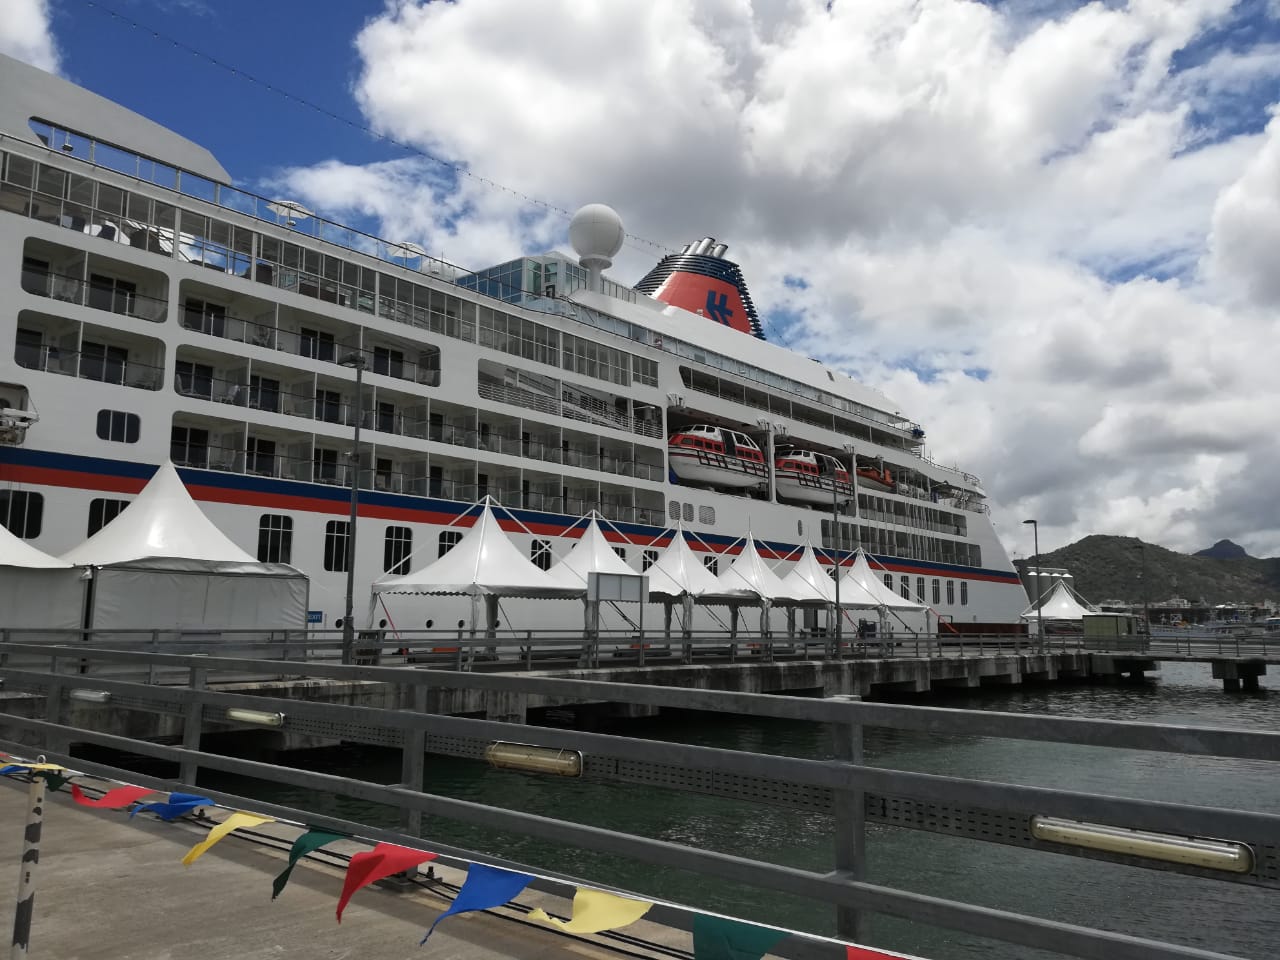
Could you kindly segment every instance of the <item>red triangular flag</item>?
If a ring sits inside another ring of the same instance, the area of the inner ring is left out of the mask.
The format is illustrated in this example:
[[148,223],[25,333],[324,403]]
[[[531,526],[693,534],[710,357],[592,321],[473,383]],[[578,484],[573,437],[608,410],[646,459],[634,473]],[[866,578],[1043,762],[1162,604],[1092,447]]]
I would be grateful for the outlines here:
[[96,800],[88,798],[77,784],[72,784],[71,791],[74,802],[80,805],[93,808],[118,809],[126,807],[141,798],[157,792],[150,789],[137,786],[126,786],[112,789]]
[[846,960],[905,960],[900,954],[891,954],[864,947],[849,945],[847,948],[847,953]]
[[379,843],[371,850],[353,855],[349,862],[342,892],[336,911],[337,921],[341,922],[343,912],[352,895],[359,889],[379,880],[436,858],[438,854],[411,849],[388,843]]

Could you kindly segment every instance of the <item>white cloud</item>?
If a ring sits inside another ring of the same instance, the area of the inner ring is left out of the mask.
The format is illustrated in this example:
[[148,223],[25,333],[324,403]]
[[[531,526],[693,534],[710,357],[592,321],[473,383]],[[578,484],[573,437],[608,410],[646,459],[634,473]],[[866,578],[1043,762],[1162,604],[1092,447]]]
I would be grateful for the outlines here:
[[[731,242],[763,313],[786,308],[796,349],[830,359],[886,391],[929,430],[932,453],[982,473],[1000,516],[1038,515],[1048,546],[1094,532],[1136,534],[1184,549],[1229,536],[1260,552],[1280,553],[1280,510],[1240,489],[1267,464],[1258,440],[1280,430],[1274,253],[1280,243],[1280,119],[1259,133],[1266,115],[1254,92],[1278,71],[1269,47],[1234,45],[1177,74],[1171,58],[1231,16],[1228,0],[1131,0],[1126,5],[1053,3],[998,6],[950,0],[862,0],[828,5],[807,0],[672,0],[420,3],[395,0],[355,38],[364,67],[354,91],[374,126],[515,190],[567,209],[598,199],[618,207],[633,233],[675,244],[709,234]],[[472,266],[563,243],[564,220],[466,177],[457,180],[423,160],[358,168],[332,164],[284,175],[302,197],[381,218],[390,236],[415,240]],[[653,260],[652,252],[628,247],[612,272],[636,278]],[[807,279],[803,291],[783,283],[787,276]],[[1205,126],[1230,116],[1230,130]]]
[[48,0],[9,0],[5,7],[4,16],[0,18],[0,52],[50,72],[59,72],[59,55],[52,32]]

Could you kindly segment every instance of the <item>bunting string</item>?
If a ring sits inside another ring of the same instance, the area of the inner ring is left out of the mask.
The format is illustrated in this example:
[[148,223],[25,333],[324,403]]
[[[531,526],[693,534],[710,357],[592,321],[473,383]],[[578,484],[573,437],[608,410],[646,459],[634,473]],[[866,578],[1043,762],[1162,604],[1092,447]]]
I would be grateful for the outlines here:
[[[555,918],[539,907],[528,912],[525,918],[567,934],[588,935],[624,928],[642,919],[655,904],[581,885],[574,892],[569,919]],[[795,933],[710,914],[695,913],[692,926],[694,960],[759,960],[783,940]],[[534,881],[536,876],[473,862],[451,905],[436,917],[419,944],[425,945],[441,922],[451,916],[494,909],[512,902]],[[205,808],[225,809],[206,796],[171,792],[162,799],[145,799],[164,792],[125,783],[107,790],[91,799],[79,784],[71,783],[70,792],[73,803],[90,809],[129,810],[129,818],[144,812],[171,822]],[[338,923],[355,893],[377,881],[437,859],[437,853],[381,842],[349,858],[336,910]],[[299,860],[338,840],[361,841],[350,835],[292,823],[303,830],[293,841],[285,869],[272,880],[272,901],[285,889]],[[231,833],[275,822],[290,823],[245,811],[230,811],[224,819],[210,828],[205,838],[187,851],[180,861],[188,867]],[[45,777],[53,790],[79,775],[58,764],[26,761],[0,752],[0,776]],[[838,944],[844,960],[911,960],[902,955],[851,944]]]

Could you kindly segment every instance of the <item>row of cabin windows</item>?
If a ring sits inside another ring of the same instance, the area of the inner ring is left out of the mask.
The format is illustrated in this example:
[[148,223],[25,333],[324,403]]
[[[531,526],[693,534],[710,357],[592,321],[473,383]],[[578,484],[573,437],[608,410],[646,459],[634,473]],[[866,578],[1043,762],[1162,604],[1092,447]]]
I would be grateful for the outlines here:
[[[27,540],[40,536],[43,514],[43,494],[25,491],[0,491],[0,523],[14,535]],[[260,562],[291,563],[293,520],[290,516],[265,514],[260,517],[257,557]],[[387,526],[384,536],[383,571],[393,575],[408,574],[413,540],[412,529],[404,526]],[[348,568],[349,521],[330,520],[326,523],[323,561],[324,569],[330,572],[346,572]],[[87,536],[93,536],[124,510],[129,501],[96,497],[90,504]],[[530,559],[543,571],[553,564],[550,540],[536,539],[531,542]],[[901,575],[899,588],[902,598],[924,600],[925,578],[917,576],[913,598],[910,576]],[[462,539],[462,530],[444,530],[438,534],[438,557],[443,557]],[[658,560],[658,550],[647,549],[642,552],[641,571],[645,572]],[[704,567],[715,576],[718,572],[718,555],[703,555]],[[941,604],[941,580],[935,577],[931,582],[932,604]],[[955,580],[946,580],[946,603],[955,605]],[[961,580],[960,585],[960,604],[968,605],[968,582]],[[886,589],[894,590],[893,574],[887,572],[883,578]],[[614,546],[614,551],[625,563],[627,556],[625,548]]]
[[[910,576],[902,575],[900,579],[899,593],[903,598],[917,600],[923,602],[925,598],[925,577],[916,577],[914,596],[911,591]],[[934,577],[931,581],[932,605],[941,605],[941,580]],[[946,602],[950,605],[955,605],[955,581],[948,579],[946,583]],[[960,583],[960,605],[968,605],[968,582],[963,580]],[[893,575],[885,572],[883,579],[885,587],[890,590],[894,589]]]

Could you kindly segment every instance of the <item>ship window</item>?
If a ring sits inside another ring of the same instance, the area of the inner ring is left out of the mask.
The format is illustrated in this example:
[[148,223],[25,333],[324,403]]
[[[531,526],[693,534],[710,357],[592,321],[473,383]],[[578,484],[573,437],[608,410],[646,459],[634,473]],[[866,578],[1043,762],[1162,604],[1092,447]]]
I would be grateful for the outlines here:
[[176,379],[176,386],[179,393],[188,396],[202,397],[206,399],[213,399],[213,378],[214,368],[210,365],[178,360],[175,367]]
[[91,501],[90,505],[87,532],[87,536],[93,536],[118,516],[128,505],[129,501],[116,499],[96,498]]
[[613,550],[618,557],[625,562],[627,560],[627,556],[626,549],[622,547],[618,546],[614,546]]
[[338,451],[330,449],[315,449],[313,455],[314,478],[317,482],[334,483],[339,482],[338,469]]
[[715,512],[714,507],[708,506],[699,506],[698,511],[698,521],[703,524],[710,525],[715,525]]
[[445,530],[440,532],[438,539],[438,557],[443,557],[461,540],[463,535],[461,531],[455,530]]
[[135,443],[139,440],[140,424],[140,417],[136,414],[121,411],[99,410],[97,417],[96,432],[100,439],[116,442]]
[[634,380],[639,383],[655,387],[658,385],[658,361],[633,355],[632,360]]
[[299,331],[299,355],[332,363],[335,359],[336,347],[334,334],[314,329],[302,327]]
[[659,551],[652,549],[646,549],[642,551],[641,573],[645,572],[656,563],[659,557]]
[[43,365],[44,354],[43,345],[43,337],[41,331],[36,329],[19,327],[16,334],[15,355],[15,361],[21,366],[28,369],[41,369]]
[[280,412],[280,382],[276,379],[254,374],[249,377],[249,387],[248,404],[250,408],[275,412]]
[[182,324],[185,328],[219,337],[224,336],[225,330],[226,310],[224,306],[212,303],[196,298],[189,297],[185,299],[182,317]]
[[286,515],[277,515],[265,514],[260,516],[257,556],[258,562],[269,563],[291,563],[291,556],[293,524],[292,518]]
[[88,297],[88,307],[133,316],[137,289],[135,283],[121,279],[99,274],[91,274]]
[[918,577],[916,581],[916,599],[924,603],[925,593],[925,579],[922,577]]
[[713,555],[704,555],[702,561],[705,568],[713,575],[718,575],[718,557]]
[[0,524],[16,537],[27,539],[35,539],[40,535],[42,527],[43,507],[44,496],[37,492],[6,490],[0,492]]
[[883,581],[886,588],[892,591],[894,586],[892,574],[887,573],[883,575]]
[[900,590],[901,596],[905,599],[910,599],[910,577],[904,574],[900,579]]
[[669,517],[673,520],[679,520],[681,515],[681,504],[677,501],[670,501],[669,506]]
[[960,581],[960,601],[961,605],[968,605],[968,585],[967,581]]
[[955,601],[955,584],[953,580],[947,580],[946,587],[947,605],[954,605]]
[[404,360],[404,355],[402,351],[381,347],[374,347],[373,372],[398,378],[404,378],[403,364]]
[[171,427],[171,440],[170,459],[178,465],[204,468],[208,466],[209,435],[206,429],[178,426]]
[[123,384],[128,357],[128,349],[89,341],[82,341],[81,349],[80,377],[107,383]]
[[692,522],[694,518],[694,505],[691,503],[685,503],[682,505],[683,513],[683,519],[687,522]]
[[540,569],[545,571],[551,567],[552,557],[549,540],[534,539],[531,544],[530,553],[531,561]]
[[341,423],[341,416],[342,399],[340,392],[316,388],[315,394],[315,418],[330,423]]
[[251,436],[247,438],[246,455],[246,471],[258,475],[275,476],[276,441],[272,440]]
[[349,536],[349,521],[341,520],[331,520],[326,523],[325,533],[323,565],[326,571],[335,572],[346,572],[348,568]]
[[941,583],[940,579],[935,578],[931,580],[932,594],[932,602],[935,606],[941,604]]
[[405,526],[388,526],[385,533],[384,544],[384,559],[383,564],[384,572],[395,575],[402,575],[409,572],[409,561],[412,550],[412,529]]

